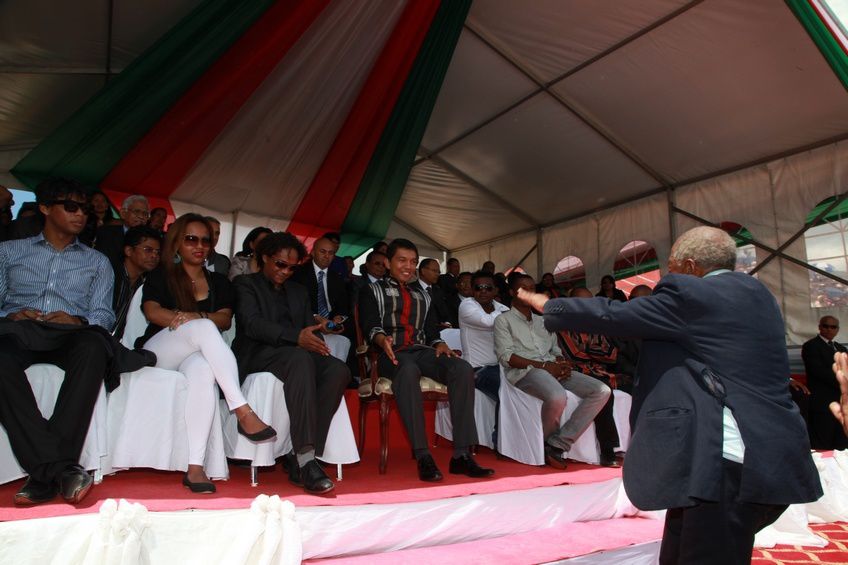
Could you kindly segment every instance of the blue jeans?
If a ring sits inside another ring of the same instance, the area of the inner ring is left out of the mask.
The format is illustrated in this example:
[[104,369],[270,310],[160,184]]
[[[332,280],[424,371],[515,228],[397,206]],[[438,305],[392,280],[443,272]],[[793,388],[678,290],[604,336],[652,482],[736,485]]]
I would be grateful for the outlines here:
[[500,365],[489,365],[484,367],[475,368],[475,388],[494,401],[495,403],[496,416],[494,429],[492,433],[492,438],[493,444],[497,449],[497,437],[498,425],[499,405]]

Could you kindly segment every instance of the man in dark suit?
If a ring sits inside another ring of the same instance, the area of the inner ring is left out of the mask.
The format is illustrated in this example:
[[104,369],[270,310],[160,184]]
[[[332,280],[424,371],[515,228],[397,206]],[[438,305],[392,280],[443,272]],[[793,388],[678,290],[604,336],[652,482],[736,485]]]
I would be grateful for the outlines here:
[[350,317],[350,308],[345,283],[341,276],[329,270],[330,265],[334,259],[337,247],[331,240],[322,237],[313,243],[312,254],[312,259],[300,266],[292,277],[293,280],[305,286],[308,290],[312,313],[339,324],[343,323],[341,316]]
[[437,284],[440,272],[440,266],[437,260],[429,258],[421,261],[418,268],[418,280],[413,284],[429,295],[437,324],[440,328],[451,327],[458,328],[458,309],[454,310],[449,308],[444,292]]
[[255,250],[260,272],[237,277],[234,282],[236,293],[236,336],[233,346],[242,378],[253,372],[269,371],[284,383],[284,394],[290,417],[293,451],[285,457],[285,464],[291,481],[311,493],[327,493],[335,486],[315,459],[323,453],[330,424],[352,375],[346,365],[329,354],[329,348],[320,335],[327,332],[326,321],[317,324],[310,307],[306,289],[289,278],[305,252],[302,244],[290,233],[275,233],[263,238]]
[[352,305],[357,305],[359,296],[363,289],[373,283],[383,279],[386,274],[386,264],[388,261],[387,257],[381,252],[377,251],[372,251],[367,255],[362,276],[355,279],[351,282],[350,301]]
[[814,449],[828,450],[848,448],[848,441],[839,422],[835,421],[829,408],[830,403],[839,400],[840,394],[839,384],[833,371],[834,353],[839,352],[846,352],[846,348],[834,340],[839,331],[839,320],[832,316],[823,316],[818,324],[819,334],[803,344],[802,352],[807,378],[807,386],[810,392],[809,401],[808,425],[811,444]]
[[444,292],[447,300],[450,301],[456,297],[457,293],[456,287],[461,270],[460,261],[453,257],[447,260],[446,266],[447,272],[438,277],[438,284]]
[[133,195],[128,197],[123,201],[120,212],[121,225],[104,225],[97,229],[94,245],[95,249],[106,255],[115,271],[119,273],[122,268],[124,257],[124,235],[130,228],[143,226],[147,223],[149,216],[149,205],[147,199],[141,195]]
[[736,252],[734,241],[721,229],[698,227],[683,234],[673,245],[668,265],[670,274],[662,279],[650,296],[627,302],[603,299],[549,299],[544,295],[530,293],[520,296],[544,312],[546,326],[552,330],[572,330],[643,339],[631,414],[633,436],[624,466],[624,487],[636,507],[647,510],[668,509],[659,563],[749,563],[755,533],[775,520],[789,504],[815,501],[822,493],[803,421],[789,394],[789,368],[782,317],[774,297],[757,279],[734,271]]

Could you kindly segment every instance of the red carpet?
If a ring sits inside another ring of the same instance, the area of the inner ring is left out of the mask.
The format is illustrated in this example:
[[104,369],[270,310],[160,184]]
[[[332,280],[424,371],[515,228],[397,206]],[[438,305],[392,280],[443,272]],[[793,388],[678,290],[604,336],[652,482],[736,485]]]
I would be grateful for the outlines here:
[[660,539],[663,526],[663,521],[639,518],[623,518],[602,521],[570,523],[561,527],[473,542],[335,559],[308,560],[304,563],[335,565],[388,565],[434,563],[441,565],[452,564],[477,564],[508,563],[512,565],[528,565],[553,561]]
[[828,540],[828,545],[822,548],[812,548],[797,546],[790,546],[778,545],[771,549],[755,550],[753,554],[752,565],[807,564],[820,563],[831,564],[843,564],[848,563],[848,523],[832,523],[830,524],[817,524],[809,526],[816,534]]
[[[394,449],[390,455],[387,475],[378,475],[376,450],[366,452],[362,462],[344,467],[343,481],[339,482],[331,496],[311,496],[290,484],[278,466],[272,470],[260,472],[260,487],[252,488],[249,483],[249,469],[231,466],[231,480],[216,482],[218,492],[213,495],[194,495],[180,484],[181,474],[140,469],[124,471],[105,478],[77,508],[59,499],[43,505],[27,508],[17,508],[12,503],[13,496],[23,483],[23,479],[0,486],[0,521],[58,516],[97,511],[101,501],[108,498],[125,499],[143,504],[151,511],[169,511],[191,509],[223,509],[246,508],[258,494],[278,494],[299,506],[334,505],[349,505],[411,502],[465,496],[471,494],[492,493],[566,484],[579,484],[604,481],[620,476],[620,469],[609,469],[572,462],[566,471],[559,471],[546,467],[533,467],[506,460],[498,460],[491,451],[483,448],[477,458],[481,464],[496,468],[494,479],[482,480],[447,474],[447,468],[452,449],[445,445],[433,449],[437,463],[446,475],[442,483],[423,483],[417,479],[416,468],[408,450]],[[335,466],[327,466],[328,475],[335,476]]]

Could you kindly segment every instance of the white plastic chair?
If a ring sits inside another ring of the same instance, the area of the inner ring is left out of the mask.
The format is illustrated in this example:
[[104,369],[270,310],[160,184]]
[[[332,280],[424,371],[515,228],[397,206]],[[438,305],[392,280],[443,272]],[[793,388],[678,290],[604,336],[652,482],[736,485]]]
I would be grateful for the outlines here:
[[[108,395],[109,462],[111,471],[137,467],[147,467],[161,470],[186,471],[188,464],[188,438],[185,421],[185,409],[187,398],[186,376],[176,371],[147,367],[135,372],[121,374],[121,385]],[[210,479],[227,479],[229,474],[224,447],[223,433],[220,427],[213,424],[207,445],[204,469]],[[144,333],[147,323],[141,310],[142,288],[138,288],[131,302],[122,342],[126,346],[132,348],[136,338]],[[215,422],[221,419],[219,403],[215,402]]]
[[[235,414],[223,412],[224,448],[228,458],[251,461],[251,486],[258,486],[258,467],[274,465],[277,458],[291,451],[290,419],[284,396],[284,384],[270,372],[249,373],[242,385],[244,396],[258,417],[276,430],[277,435],[274,441],[252,442],[237,432],[237,419]],[[324,450],[319,456],[320,460],[337,466],[337,479],[342,480],[342,464],[357,463],[360,459],[345,399],[343,398],[331,422]],[[325,336],[332,355],[345,362],[351,343],[346,337],[338,335]],[[230,344],[235,335],[235,323],[224,335],[225,340]]]
[[[105,389],[102,385],[92,415],[88,431],[79,460],[80,465],[86,469],[95,473],[95,481],[99,483],[102,479],[102,468],[107,452],[107,406]],[[25,371],[38,406],[44,418],[51,418],[64,376],[64,371],[55,365],[43,364],[34,364]],[[26,473],[20,466],[13,452],[5,429],[0,424],[0,485],[26,476]]]

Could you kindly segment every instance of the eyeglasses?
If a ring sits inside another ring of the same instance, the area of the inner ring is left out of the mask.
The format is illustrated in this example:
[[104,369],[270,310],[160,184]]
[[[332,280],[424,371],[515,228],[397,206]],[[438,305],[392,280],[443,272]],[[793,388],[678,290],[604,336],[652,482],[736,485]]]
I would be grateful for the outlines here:
[[839,329],[839,325],[820,324],[820,327],[826,329]]
[[153,248],[149,246],[142,246],[141,249],[145,254],[152,254],[158,256],[161,254],[161,250],[158,248]]
[[291,264],[281,260],[274,260],[273,263],[277,269],[282,270],[295,271],[299,265],[295,264]]
[[89,213],[90,208],[87,204],[83,203],[73,200],[67,199],[62,200],[54,200],[49,203],[51,205],[61,205],[65,212],[73,214],[81,210],[85,214]]
[[480,291],[489,291],[494,289],[494,286],[484,284],[474,285],[475,290]]
[[184,235],[184,244],[191,246],[199,246],[199,245],[208,247],[211,246],[211,238],[207,236],[202,237],[195,235]]
[[132,210],[131,208],[128,212],[133,215],[137,217],[144,218],[146,219],[150,217],[149,211],[138,209]]

